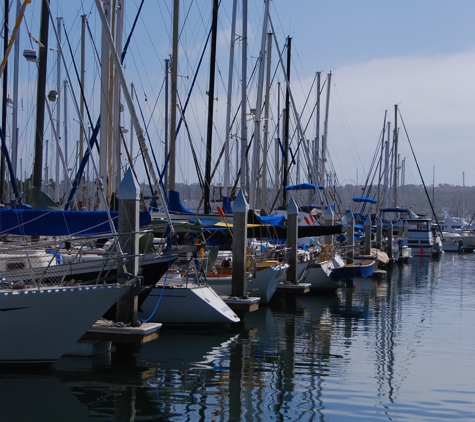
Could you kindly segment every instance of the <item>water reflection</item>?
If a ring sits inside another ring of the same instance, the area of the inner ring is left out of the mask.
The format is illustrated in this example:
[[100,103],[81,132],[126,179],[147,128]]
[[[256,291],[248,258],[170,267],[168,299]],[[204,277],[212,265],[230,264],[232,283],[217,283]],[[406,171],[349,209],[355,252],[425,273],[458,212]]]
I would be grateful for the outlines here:
[[[278,301],[247,315],[245,329],[239,333],[223,330],[163,330],[156,341],[143,345],[135,363],[127,366],[117,365],[113,355],[103,355],[94,359],[62,358],[47,374],[0,374],[1,396],[0,415],[22,416],[24,420],[201,420],[205,421],[278,420],[338,421],[357,420],[470,420],[475,413],[475,400],[472,383],[475,366],[472,358],[475,341],[473,310],[475,306],[475,286],[472,280],[475,256],[446,256],[438,260],[414,260],[409,264],[394,267],[385,280],[356,280],[353,288],[343,288],[333,295],[304,295],[293,301]],[[20,403],[25,394],[35,398],[27,408]],[[449,350],[445,342],[457,344]]]

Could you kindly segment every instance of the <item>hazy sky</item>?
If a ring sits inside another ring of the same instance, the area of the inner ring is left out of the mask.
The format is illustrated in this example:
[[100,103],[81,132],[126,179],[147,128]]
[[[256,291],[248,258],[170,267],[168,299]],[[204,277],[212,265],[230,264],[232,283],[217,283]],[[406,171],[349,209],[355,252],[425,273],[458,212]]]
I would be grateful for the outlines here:
[[[315,95],[309,92],[317,71],[322,72],[322,81],[330,71],[332,78],[328,124],[328,151],[340,183],[363,183],[369,171],[380,138],[386,109],[388,121],[394,122],[394,104],[398,105],[403,121],[398,116],[400,158],[406,160],[406,183],[421,183],[405,132],[407,132],[426,184],[438,183],[461,184],[465,173],[465,185],[475,185],[475,173],[472,150],[475,134],[475,0],[335,0],[329,1],[271,0],[271,14],[277,40],[282,51],[287,36],[292,37],[292,70],[291,83],[298,109],[303,110],[306,97],[310,103],[315,102]],[[128,82],[133,83],[152,138],[163,145],[163,102],[164,60],[170,56],[171,20],[172,0],[146,0],[126,58],[124,71]],[[184,0],[181,5],[180,98],[184,103],[209,28],[212,0]],[[95,61],[94,48],[100,49],[100,27],[94,0],[51,1],[52,16],[63,16],[74,55],[79,56],[80,14],[87,14],[93,41],[87,42],[88,66],[86,75],[90,87],[88,92],[93,122],[98,116],[97,92],[99,69]],[[231,0],[222,0],[219,18],[218,61],[215,110],[216,144],[222,145],[226,105]],[[203,69],[189,111],[190,136],[196,144],[198,158],[203,163],[206,134],[206,98],[209,52],[203,58]],[[248,76],[252,72],[259,50],[263,2],[249,0],[249,35]],[[38,37],[41,0],[32,0],[25,16],[26,27],[22,27],[22,48],[35,47],[26,32]],[[21,119],[31,123],[34,114],[27,110],[26,96],[34,93],[35,68],[22,65],[24,76],[21,93],[23,108]],[[181,158],[177,181],[196,181],[190,149],[186,144],[180,146],[180,154],[187,154],[187,159]],[[140,0],[126,0],[125,34],[129,34]],[[307,139],[315,137],[308,104],[302,114],[303,124],[308,125]],[[49,88],[55,84],[55,52],[51,51],[49,57]],[[70,104],[70,137],[74,138],[74,107]],[[239,95],[239,69],[233,91]],[[34,132],[24,131],[25,146]],[[279,68],[275,51],[272,58],[274,69]],[[32,148],[23,147],[19,153],[28,154]],[[285,79],[279,74],[275,77],[283,84]],[[72,145],[68,156],[75,159]],[[124,126],[129,125],[129,117],[124,117]],[[74,68],[69,64],[69,71],[74,77]],[[187,137],[183,129],[182,135],[185,143]],[[237,32],[242,28],[239,20]],[[53,39],[49,45],[57,46]],[[217,178],[223,177],[220,169]]]
[[[471,153],[475,139],[475,2],[458,0],[404,0],[400,1],[370,0],[303,1],[292,4],[300,6],[289,7],[290,1],[274,0],[274,7],[278,10],[283,27],[293,38],[292,42],[309,76],[316,70],[331,71],[333,75],[332,97],[329,121],[329,146],[337,171],[341,170],[340,181],[346,178],[362,180],[371,162],[383,123],[384,110],[388,110],[389,121],[394,122],[394,105],[398,104],[425,181],[431,185],[435,167],[435,183],[461,184],[464,171],[466,185],[475,185],[475,172]],[[407,157],[406,183],[418,183],[420,179],[414,166],[408,167],[414,162],[408,143],[400,133],[400,157]]]

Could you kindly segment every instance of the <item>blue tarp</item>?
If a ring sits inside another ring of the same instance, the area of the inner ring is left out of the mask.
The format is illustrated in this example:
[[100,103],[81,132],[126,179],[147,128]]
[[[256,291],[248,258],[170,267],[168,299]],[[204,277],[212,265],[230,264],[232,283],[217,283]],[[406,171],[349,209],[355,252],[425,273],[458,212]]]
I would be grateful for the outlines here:
[[181,202],[179,192],[178,192],[174,190],[170,190],[169,193],[169,211],[171,212],[175,212],[189,214],[195,214],[195,213],[187,209]]
[[354,197],[352,198],[354,202],[364,202],[373,203],[373,204],[377,203],[377,200],[369,197]]
[[[315,184],[309,183],[302,183],[298,184],[285,186],[285,188],[284,188],[286,191],[291,190],[315,190],[316,188]],[[324,189],[322,185],[318,185],[319,190],[320,189]]]
[[[106,211],[72,211],[56,210],[52,211],[44,210],[2,209],[0,211],[0,234],[31,235],[56,236],[67,235],[106,235],[111,233],[111,230]],[[150,225],[151,219],[149,212],[140,212],[139,227]],[[118,211],[110,212],[116,231],[118,228]]]
[[284,217],[283,215],[279,216],[262,216],[261,214],[260,219],[263,224],[266,224],[276,226],[285,227],[284,221]]

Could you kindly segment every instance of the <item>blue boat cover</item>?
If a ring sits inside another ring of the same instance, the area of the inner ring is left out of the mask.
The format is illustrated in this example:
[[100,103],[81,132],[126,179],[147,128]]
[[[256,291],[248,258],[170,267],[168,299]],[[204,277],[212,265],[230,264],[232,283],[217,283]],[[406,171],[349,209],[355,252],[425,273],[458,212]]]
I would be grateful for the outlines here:
[[[315,190],[316,188],[315,184],[309,183],[299,183],[301,184],[289,185],[288,185],[283,188],[287,191],[292,190]],[[319,184],[318,187],[320,190],[325,188],[323,186]]]
[[187,209],[181,202],[179,192],[178,192],[174,190],[170,190],[169,193],[169,211],[171,212],[175,212],[189,214],[195,214],[195,213]]
[[[0,209],[0,234],[31,235],[56,236],[67,235],[106,235],[111,233],[111,230],[106,211],[92,211],[36,210],[14,209]],[[151,219],[149,212],[140,212],[139,221],[139,227],[150,225]],[[110,214],[113,220],[116,231],[118,228],[118,211],[111,211]]]
[[373,204],[377,203],[377,200],[369,197],[354,197],[352,198],[354,202],[364,202],[373,203]]
[[225,196],[223,196],[222,201],[222,208],[225,214],[229,214],[229,215],[233,214],[233,212],[231,202],[229,198]]

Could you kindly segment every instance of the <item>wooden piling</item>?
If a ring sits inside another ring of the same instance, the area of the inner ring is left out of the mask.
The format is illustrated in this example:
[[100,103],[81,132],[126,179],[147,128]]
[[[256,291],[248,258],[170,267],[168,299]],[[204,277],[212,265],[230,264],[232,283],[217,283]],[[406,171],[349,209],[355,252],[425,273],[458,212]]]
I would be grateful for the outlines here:
[[249,206],[241,189],[240,190],[233,205],[233,209],[234,213],[233,218],[233,225],[234,231],[232,249],[233,268],[232,273],[232,296],[242,298],[246,297],[246,263],[247,259],[246,255],[247,243],[247,219]]
[[346,213],[347,227],[347,243],[346,260],[348,264],[353,264],[354,262],[354,218],[353,214],[349,209]]
[[364,223],[365,240],[364,247],[364,254],[368,257],[371,253],[371,227],[372,229],[371,219],[369,215],[366,215],[366,217]]
[[298,208],[293,198],[291,198],[287,207],[287,238],[286,245],[289,250],[289,267],[286,273],[287,277],[287,281],[294,285],[298,284],[297,256],[298,244]]
[[[138,184],[129,167],[118,189],[118,221],[119,243],[124,254],[126,254],[126,260],[125,265],[117,265],[118,269],[117,271],[118,277],[126,271],[135,276],[137,275],[139,266],[138,259],[139,203],[139,198],[140,190]],[[118,301],[116,307],[116,322],[121,322],[129,324],[133,327],[138,326],[137,318],[138,306],[138,299],[135,295],[134,297]],[[118,342],[116,345],[116,353],[119,359],[132,359],[136,351],[136,344],[125,342]]]

